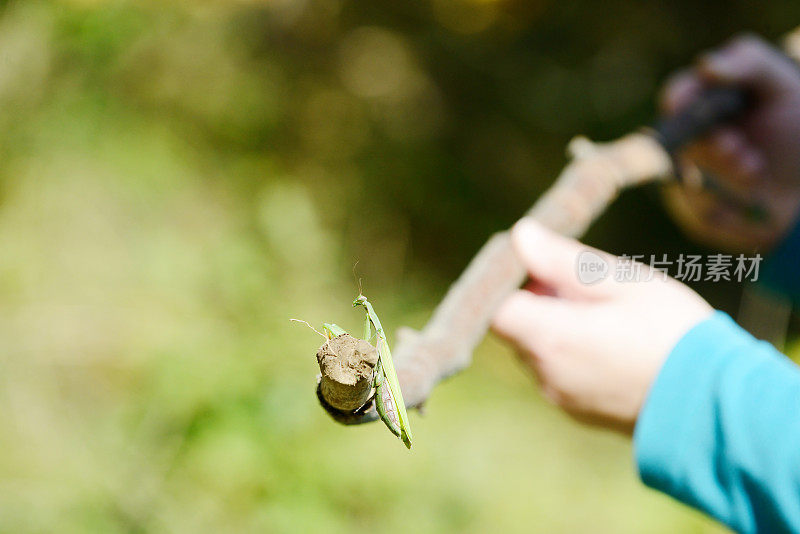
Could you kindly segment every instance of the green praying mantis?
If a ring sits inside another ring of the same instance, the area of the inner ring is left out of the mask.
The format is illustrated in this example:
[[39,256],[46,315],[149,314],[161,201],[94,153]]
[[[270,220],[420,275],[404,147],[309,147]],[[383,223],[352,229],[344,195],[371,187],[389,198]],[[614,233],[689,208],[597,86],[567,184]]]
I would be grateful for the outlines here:
[[[374,397],[377,411],[381,419],[393,434],[400,438],[409,450],[412,445],[412,438],[409,423],[408,416],[386,336],[379,318],[372,305],[364,295],[360,293],[353,302],[353,307],[364,307],[365,315],[364,339],[370,341],[374,332],[378,357],[378,361],[374,381],[375,392]],[[335,324],[329,323],[324,323],[323,328],[324,336],[329,340],[347,333],[344,329]]]

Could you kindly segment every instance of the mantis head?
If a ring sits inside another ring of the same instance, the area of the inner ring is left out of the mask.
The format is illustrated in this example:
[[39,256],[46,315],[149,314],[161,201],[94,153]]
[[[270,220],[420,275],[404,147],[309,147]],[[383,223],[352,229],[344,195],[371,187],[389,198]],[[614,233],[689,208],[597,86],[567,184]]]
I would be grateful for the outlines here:
[[367,298],[361,294],[359,294],[355,299],[353,302],[353,307],[356,307],[360,305],[364,305],[367,301]]

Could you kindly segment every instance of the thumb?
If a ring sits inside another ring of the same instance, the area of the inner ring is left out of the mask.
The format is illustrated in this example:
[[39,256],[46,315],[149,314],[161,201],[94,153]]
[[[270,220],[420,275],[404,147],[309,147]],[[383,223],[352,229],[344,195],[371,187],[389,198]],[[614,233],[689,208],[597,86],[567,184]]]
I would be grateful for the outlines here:
[[[597,282],[611,280],[607,275],[612,265],[612,257],[605,253],[584,245],[577,241],[560,235],[546,228],[529,217],[520,220],[512,229],[512,242],[517,255],[533,280],[552,290],[557,296],[569,299],[584,299],[605,296],[607,284]],[[579,276],[580,262],[587,258],[596,263],[597,268],[605,269],[605,275],[587,284]]]
[[798,88],[798,73],[797,68],[790,59],[761,39],[752,35],[744,35],[736,38],[720,50],[705,55],[699,62],[699,70],[701,75],[713,82],[740,85],[766,95],[773,95]]

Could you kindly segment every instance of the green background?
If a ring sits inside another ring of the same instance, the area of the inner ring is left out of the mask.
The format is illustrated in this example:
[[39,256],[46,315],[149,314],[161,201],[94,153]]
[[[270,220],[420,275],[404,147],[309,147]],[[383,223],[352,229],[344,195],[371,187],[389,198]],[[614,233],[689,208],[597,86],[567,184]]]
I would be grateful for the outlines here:
[[[346,429],[327,419],[314,396],[318,336],[288,320],[290,316],[359,329],[362,317],[349,306],[357,290],[353,263],[389,332],[401,324],[420,327],[451,281],[492,231],[511,225],[565,164],[564,146],[575,133],[608,140],[654,120],[657,88],[668,73],[743,28],[775,38],[800,22],[798,2],[681,2],[432,0],[423,2],[311,0],[277,0],[269,2],[3,2],[0,11],[0,532],[717,532],[721,527],[639,484],[628,440],[574,424],[546,403],[508,350],[490,338],[477,350],[473,367],[436,388],[423,417],[411,414],[416,446],[411,454],[378,424]],[[588,235],[588,242],[618,253],[694,252],[662,212],[656,190],[627,193]],[[714,304],[735,311],[739,289],[734,284],[699,288]]]

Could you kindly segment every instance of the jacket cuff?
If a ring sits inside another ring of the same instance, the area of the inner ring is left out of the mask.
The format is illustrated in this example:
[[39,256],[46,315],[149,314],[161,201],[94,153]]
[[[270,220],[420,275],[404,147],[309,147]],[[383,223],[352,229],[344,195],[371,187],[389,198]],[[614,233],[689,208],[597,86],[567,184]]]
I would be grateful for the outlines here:
[[687,484],[686,478],[691,475],[691,467],[687,465],[701,451],[714,452],[714,429],[699,428],[711,424],[711,419],[704,415],[713,407],[717,380],[727,364],[741,351],[736,348],[757,341],[740,327],[724,312],[715,312],[712,316],[693,327],[676,345],[670,353],[649,392],[638,418],[634,433],[634,453],[640,477],[646,485],[672,495],[680,492]]

